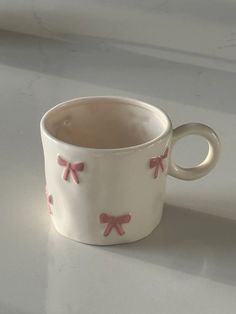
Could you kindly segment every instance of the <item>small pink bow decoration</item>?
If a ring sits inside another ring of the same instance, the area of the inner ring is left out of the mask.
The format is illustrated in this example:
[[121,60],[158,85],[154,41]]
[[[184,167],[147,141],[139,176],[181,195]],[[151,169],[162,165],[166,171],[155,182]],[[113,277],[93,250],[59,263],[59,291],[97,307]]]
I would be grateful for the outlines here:
[[112,229],[115,228],[117,232],[120,236],[124,234],[125,232],[122,226],[122,224],[126,223],[130,223],[129,222],[131,218],[131,215],[127,214],[119,216],[112,216],[105,213],[102,213],[100,216],[100,223],[107,223],[107,225],[104,232],[104,236],[108,236],[110,234]]
[[68,180],[69,175],[71,174],[73,178],[75,183],[78,184],[79,184],[79,178],[77,172],[78,171],[83,171],[84,167],[84,163],[82,162],[77,162],[73,163],[69,162],[63,158],[59,155],[58,154],[57,162],[58,160],[58,164],[65,167],[63,174],[63,178],[64,180]]
[[53,200],[52,195],[50,195],[47,191],[47,189],[45,189],[45,193],[48,207],[49,214],[52,215],[53,213],[51,207],[52,203],[53,205]]
[[150,168],[154,168],[155,166],[154,178],[157,178],[159,170],[159,166],[161,169],[163,173],[164,169],[163,161],[166,157],[167,159],[168,153],[168,147],[167,147],[164,153],[164,154],[161,155],[150,159]]

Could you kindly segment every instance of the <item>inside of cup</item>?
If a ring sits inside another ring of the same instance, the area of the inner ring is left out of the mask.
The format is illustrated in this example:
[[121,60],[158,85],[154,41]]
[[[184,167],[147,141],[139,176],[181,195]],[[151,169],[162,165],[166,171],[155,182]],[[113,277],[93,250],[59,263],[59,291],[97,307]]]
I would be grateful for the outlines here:
[[43,122],[48,133],[55,138],[66,143],[82,147],[102,149],[112,149],[129,147],[139,145],[148,142],[153,139],[160,137],[166,130],[168,126],[168,118],[162,111],[152,106],[146,104],[142,102],[128,99],[103,97],[92,98],[83,98],[67,102],[54,108],[47,113]]

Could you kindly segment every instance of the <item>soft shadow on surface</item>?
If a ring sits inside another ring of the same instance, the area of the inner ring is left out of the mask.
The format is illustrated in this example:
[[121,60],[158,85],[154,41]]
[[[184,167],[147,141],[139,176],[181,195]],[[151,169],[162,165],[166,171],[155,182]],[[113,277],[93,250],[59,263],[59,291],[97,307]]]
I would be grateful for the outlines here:
[[[184,302],[185,295],[181,293],[182,289],[189,289],[191,298],[200,297],[209,292],[211,304],[212,301],[212,289],[214,297],[222,291],[222,296],[236,286],[236,222],[167,205],[165,208],[163,220],[159,227],[147,238],[135,243],[102,247],[82,244],[64,237],[55,232],[54,227],[50,230],[48,246],[48,263],[47,286],[45,302],[45,313],[49,314],[54,313],[60,314],[69,313],[114,313],[114,303],[118,307],[116,313],[129,313],[121,308],[128,295],[128,303],[132,302],[140,307],[140,313],[146,313],[143,305],[143,301],[152,306],[155,302],[155,294],[146,292],[156,287],[164,291],[158,298],[164,298],[164,302],[173,301],[173,294],[180,298]],[[157,286],[151,284],[152,280],[159,281]]]
[[180,208],[170,205],[166,205],[164,211],[163,219],[161,223],[150,236],[140,241],[131,244],[106,247],[101,248],[116,254],[120,254],[135,258],[148,262],[209,279],[230,285],[236,286],[236,222],[222,218]]
[[[0,313],[3,314],[34,314],[31,312],[19,310],[19,308],[11,307],[13,306],[8,306],[4,304],[1,304],[0,302]],[[35,311],[34,313],[36,313]]]

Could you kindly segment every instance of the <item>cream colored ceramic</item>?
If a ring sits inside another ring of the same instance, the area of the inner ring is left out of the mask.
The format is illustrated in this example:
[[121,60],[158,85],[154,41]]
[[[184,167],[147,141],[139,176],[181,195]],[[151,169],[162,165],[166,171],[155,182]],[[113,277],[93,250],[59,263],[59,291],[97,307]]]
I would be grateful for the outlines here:
[[[41,133],[45,158],[46,192],[49,211],[55,227],[59,233],[72,239],[89,244],[106,245],[135,241],[149,235],[161,220],[165,193],[166,174],[185,180],[194,180],[206,175],[214,166],[218,158],[220,146],[218,137],[213,130],[203,124],[186,124],[172,130],[171,122],[167,115],[158,108],[137,100],[120,97],[85,97],[71,100],[58,105],[47,112],[41,120]],[[171,158],[171,151],[174,144],[182,137],[193,134],[204,136],[208,142],[209,149],[205,160],[200,164],[190,169],[181,168]]]

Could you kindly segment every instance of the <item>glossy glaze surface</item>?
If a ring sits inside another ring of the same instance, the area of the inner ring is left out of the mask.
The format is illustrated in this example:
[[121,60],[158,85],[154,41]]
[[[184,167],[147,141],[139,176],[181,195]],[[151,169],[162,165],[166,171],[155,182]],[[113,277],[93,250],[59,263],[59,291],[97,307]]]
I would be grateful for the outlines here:
[[[110,97],[87,97],[70,100],[58,105],[47,112],[43,117],[40,124],[45,161],[46,186],[54,198],[52,220],[58,232],[74,240],[89,244],[102,245],[125,243],[135,241],[148,236],[160,222],[165,198],[165,181],[168,173],[180,179],[187,180],[195,180],[205,175],[215,166],[220,150],[219,139],[213,130],[203,124],[185,124],[174,130],[172,140],[172,125],[167,115],[162,110],[138,100],[121,97],[108,96]],[[182,168],[176,164],[173,158],[169,159],[173,145],[181,138],[193,134],[200,135],[207,139],[209,147],[207,157],[198,165],[191,168]],[[107,228],[104,233],[99,221],[105,210],[107,219]],[[73,126],[62,127],[68,119],[72,120],[72,115],[74,120]],[[149,168],[154,168],[154,175],[150,176]],[[123,223],[129,223],[124,232]],[[61,175],[61,169],[58,165],[64,168]],[[73,183],[79,185],[76,189]],[[121,133],[120,128],[126,133]],[[95,147],[91,146],[94,141]],[[113,228],[116,232],[111,232]]]

